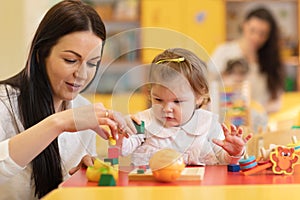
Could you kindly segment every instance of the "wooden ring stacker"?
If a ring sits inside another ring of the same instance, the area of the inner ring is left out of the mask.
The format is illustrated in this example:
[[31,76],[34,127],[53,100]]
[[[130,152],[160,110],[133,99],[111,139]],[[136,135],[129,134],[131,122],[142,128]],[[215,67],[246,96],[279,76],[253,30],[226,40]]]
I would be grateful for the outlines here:
[[250,156],[250,157],[246,159],[242,159],[239,161],[240,167],[240,168],[243,172],[254,168],[258,165],[257,164],[255,156]]

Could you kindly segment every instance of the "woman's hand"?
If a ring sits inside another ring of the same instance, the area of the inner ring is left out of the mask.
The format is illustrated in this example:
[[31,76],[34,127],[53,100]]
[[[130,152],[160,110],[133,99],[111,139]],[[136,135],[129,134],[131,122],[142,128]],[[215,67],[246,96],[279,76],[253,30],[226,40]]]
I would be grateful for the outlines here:
[[69,174],[72,175],[80,169],[83,168],[87,168],[88,166],[92,166],[94,162],[95,158],[90,156],[91,155],[85,155],[82,159],[78,165],[70,170],[69,169]]
[[213,141],[216,145],[220,146],[232,156],[242,156],[242,155],[244,152],[246,143],[252,138],[252,134],[251,133],[244,138],[243,137],[243,131],[241,127],[238,128],[238,129],[233,125],[230,126],[230,130],[227,128],[225,124],[222,124],[222,126],[225,138],[224,140],[213,139]]
[[114,112],[116,111],[112,112],[112,119],[116,121],[117,121],[118,125],[118,129],[119,133],[120,133],[127,138],[131,135],[136,133],[136,129],[132,121],[130,116],[129,115],[124,117],[118,112]]
[[[133,134],[132,130],[128,127],[126,122],[120,113],[108,110],[100,103],[96,104],[90,105],[71,109],[61,112],[55,114],[56,119],[57,119],[61,126],[61,132],[72,132],[90,129],[93,130],[104,139],[108,139],[111,134],[114,139],[118,139],[118,132],[120,129],[127,132],[129,134]],[[101,127],[101,125],[106,125],[110,128],[110,133],[106,130]]]

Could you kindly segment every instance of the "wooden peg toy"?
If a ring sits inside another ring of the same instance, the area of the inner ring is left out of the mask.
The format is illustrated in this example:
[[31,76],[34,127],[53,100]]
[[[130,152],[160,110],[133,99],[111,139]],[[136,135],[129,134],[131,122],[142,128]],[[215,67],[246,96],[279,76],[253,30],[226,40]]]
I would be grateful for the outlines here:
[[249,170],[256,167],[257,165],[256,158],[257,157],[253,156],[248,157],[246,154],[245,157],[245,158],[240,160],[239,162],[240,168],[242,172]]
[[271,167],[272,165],[273,164],[269,161],[266,161],[260,164],[258,164],[256,159],[255,156],[249,156],[251,157],[246,156],[245,158],[239,161],[241,169],[241,172],[245,175],[251,175],[259,172]]

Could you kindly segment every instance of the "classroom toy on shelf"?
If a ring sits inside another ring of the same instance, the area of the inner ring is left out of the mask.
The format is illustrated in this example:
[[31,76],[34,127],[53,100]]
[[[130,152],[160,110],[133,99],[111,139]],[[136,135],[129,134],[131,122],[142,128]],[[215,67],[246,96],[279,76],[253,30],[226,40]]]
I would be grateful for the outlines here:
[[[300,144],[297,140],[296,136],[293,136],[292,139],[293,143],[286,146],[280,145],[270,145],[270,149],[266,150],[263,148],[261,148],[261,157],[257,160],[255,156],[245,156],[245,158],[240,160],[239,163],[240,168],[240,172],[245,175],[249,175],[257,173],[267,169],[271,169],[274,174],[284,174],[289,175],[293,174],[296,165],[300,164],[299,154],[300,152]],[[228,168],[228,171],[232,171],[230,168]]]
[[233,124],[236,126],[249,126],[250,128],[250,116],[249,118],[250,113],[249,108],[250,110],[250,98],[248,85],[246,82],[243,84],[228,84],[224,83],[224,91],[220,90],[220,109],[225,115],[225,123],[228,124]]

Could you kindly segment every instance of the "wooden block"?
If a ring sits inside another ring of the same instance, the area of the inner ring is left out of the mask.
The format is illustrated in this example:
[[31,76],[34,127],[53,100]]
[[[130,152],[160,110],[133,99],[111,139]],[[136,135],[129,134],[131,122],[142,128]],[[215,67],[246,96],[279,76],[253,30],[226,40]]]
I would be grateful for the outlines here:
[[[176,180],[179,181],[199,181],[203,180],[204,175],[205,171],[205,167],[203,166],[201,167],[187,167],[182,171],[181,176]],[[129,180],[134,181],[155,181],[155,178],[153,177],[151,169],[147,169],[144,173],[145,174],[138,174],[137,172],[138,168],[135,169],[129,173]]]
[[137,131],[137,134],[144,134],[145,132],[145,126],[144,121],[141,121],[141,125],[138,125],[134,120],[133,122]]
[[137,172],[137,174],[144,174],[145,172],[145,170],[143,169],[138,169]]
[[98,183],[98,186],[116,186],[116,182],[113,176],[114,175],[108,174],[102,174]]
[[265,164],[259,165],[249,170],[241,172],[242,173],[245,175],[249,175],[254,174],[258,172],[262,171],[268,168],[272,167],[273,164],[270,162],[269,162]]
[[239,172],[240,170],[240,165],[236,164],[231,164],[227,165],[227,171],[232,172]]
[[110,165],[114,165],[119,164],[118,159],[119,158],[104,158],[104,162],[108,162],[112,164]]
[[109,147],[108,150],[108,158],[112,158],[110,159],[114,158],[118,158],[119,156],[119,147]]

